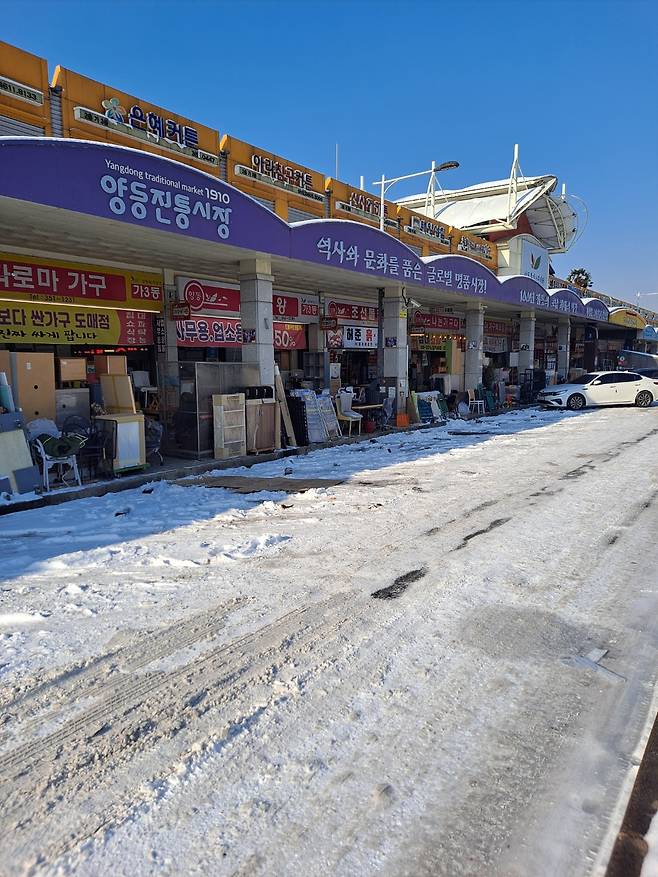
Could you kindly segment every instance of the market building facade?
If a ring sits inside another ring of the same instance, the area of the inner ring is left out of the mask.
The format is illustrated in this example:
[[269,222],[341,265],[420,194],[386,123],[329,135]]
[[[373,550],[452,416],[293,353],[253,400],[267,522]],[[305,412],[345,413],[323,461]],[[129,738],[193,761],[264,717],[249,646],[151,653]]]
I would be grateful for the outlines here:
[[568,375],[570,350],[609,324],[609,310],[598,298],[582,299],[570,289],[553,290],[521,270],[498,276],[500,244],[397,203],[385,202],[385,232],[379,230],[380,200],[364,192],[142,100],[59,67],[48,87],[45,62],[3,44],[0,89],[0,174],[0,352],[41,351],[51,353],[57,383],[62,360],[82,359],[91,385],[107,354],[125,355],[129,370],[143,375],[145,407],[171,423],[169,398],[191,392],[180,375],[201,374],[201,365],[239,363],[255,367],[256,383],[272,386],[276,362],[288,386],[362,386],[377,380],[389,387],[398,411],[404,411],[409,390],[440,389],[446,393],[472,389],[482,382],[484,369],[490,367],[504,397],[506,383],[514,395],[525,374],[541,368],[554,380]]

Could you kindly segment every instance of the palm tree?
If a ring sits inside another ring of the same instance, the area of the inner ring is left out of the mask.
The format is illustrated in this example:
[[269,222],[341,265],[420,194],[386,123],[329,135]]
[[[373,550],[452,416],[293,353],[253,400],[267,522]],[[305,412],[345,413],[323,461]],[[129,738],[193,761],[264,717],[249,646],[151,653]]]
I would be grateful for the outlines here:
[[582,289],[589,289],[592,285],[592,279],[588,270],[584,268],[575,268],[570,271],[567,278],[568,282],[572,283]]

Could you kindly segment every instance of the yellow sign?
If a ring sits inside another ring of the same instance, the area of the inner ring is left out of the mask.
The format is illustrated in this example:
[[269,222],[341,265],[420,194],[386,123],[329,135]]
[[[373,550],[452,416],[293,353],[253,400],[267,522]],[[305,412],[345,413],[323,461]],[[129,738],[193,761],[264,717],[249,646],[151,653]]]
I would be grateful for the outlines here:
[[16,254],[0,253],[0,296],[27,301],[72,304],[104,305],[110,308],[124,308],[160,312],[163,306],[163,283],[161,275],[32,257],[24,257]]
[[46,135],[50,135],[50,106],[48,88],[48,73],[46,60],[0,41],[0,115],[37,127]]
[[227,156],[228,182],[251,195],[258,198],[274,201],[275,211],[283,220],[290,221],[289,211],[291,208],[319,217],[324,217],[325,192],[324,187],[324,176],[318,172],[314,171],[247,143],[226,135],[221,140],[220,151]]
[[610,323],[636,329],[644,329],[647,324],[646,320],[638,313],[634,310],[620,307],[621,308],[613,308],[610,313],[609,321]]
[[450,253],[451,244],[450,231],[449,227],[444,224],[402,206],[397,206],[397,215],[400,227],[399,237],[402,242],[409,246],[421,249],[421,255],[426,256]]
[[59,305],[32,304],[0,299],[0,342],[22,344],[49,344],[146,346],[153,343],[153,314],[142,311],[120,311],[102,308]]
[[58,66],[53,79],[53,87],[62,87],[62,117],[65,136],[106,142],[141,149],[194,166],[215,175],[219,175],[219,136],[218,132],[128,94]]
[[466,256],[481,262],[495,272],[497,271],[497,248],[496,244],[469,232],[461,230],[457,228],[450,228],[450,233],[452,237],[452,247],[451,252],[456,255],[461,255]]
[[[331,218],[350,219],[359,222],[365,222],[379,228],[380,220],[381,200],[378,196],[328,177],[324,185],[330,196],[330,214]],[[397,204],[385,200],[384,204],[385,224],[385,230],[396,237],[398,236],[399,224],[397,218]]]

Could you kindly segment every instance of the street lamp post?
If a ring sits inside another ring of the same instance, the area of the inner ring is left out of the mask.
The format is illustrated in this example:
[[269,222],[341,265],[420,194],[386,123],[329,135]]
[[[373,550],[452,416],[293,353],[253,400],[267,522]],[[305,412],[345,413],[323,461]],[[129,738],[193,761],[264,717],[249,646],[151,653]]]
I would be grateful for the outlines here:
[[384,213],[385,205],[385,194],[394,184],[403,180],[414,178],[430,174],[430,179],[428,187],[428,197],[431,190],[432,215],[434,218],[435,192],[435,177],[438,172],[459,167],[459,162],[455,161],[447,161],[438,165],[433,161],[430,169],[425,171],[406,175],[395,178],[387,179],[383,173],[380,180],[375,182],[371,185],[380,187],[380,230],[385,231]]

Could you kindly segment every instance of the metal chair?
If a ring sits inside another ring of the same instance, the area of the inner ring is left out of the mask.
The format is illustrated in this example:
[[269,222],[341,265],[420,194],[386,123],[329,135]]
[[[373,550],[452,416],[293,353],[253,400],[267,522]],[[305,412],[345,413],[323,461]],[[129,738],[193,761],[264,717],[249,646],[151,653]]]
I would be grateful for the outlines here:
[[100,461],[103,455],[104,445],[103,439],[96,425],[83,415],[71,414],[64,421],[62,427],[62,434],[81,436],[85,437],[85,443],[78,453],[79,465],[82,472],[86,468],[90,479],[98,473]]

